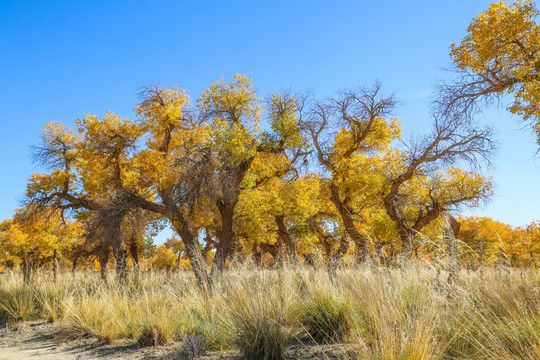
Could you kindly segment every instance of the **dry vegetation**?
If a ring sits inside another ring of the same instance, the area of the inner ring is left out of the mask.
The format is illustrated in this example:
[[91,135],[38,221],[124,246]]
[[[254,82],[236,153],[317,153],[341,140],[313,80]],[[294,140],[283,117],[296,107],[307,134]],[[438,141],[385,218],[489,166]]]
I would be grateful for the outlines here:
[[[477,113],[508,94],[515,100],[508,109],[529,122],[540,139],[540,76],[538,11],[531,1],[523,0],[511,5],[496,3],[472,21],[467,37],[451,51],[456,78],[438,85],[430,104],[432,125],[416,136],[401,139],[401,123],[393,116],[398,100],[383,93],[379,82],[370,87],[353,87],[324,99],[305,92],[269,94],[264,101],[247,76],[237,75],[231,81],[217,80],[193,100],[184,89],[149,86],[143,90],[134,121],[109,112],[102,118],[90,115],[75,122],[75,128],[56,121],[45,125],[35,156],[45,171],[30,176],[23,207],[0,223],[0,264],[11,271],[0,277],[0,319],[8,328],[34,321],[49,322],[57,341],[72,342],[95,338],[103,344],[128,343],[130,347],[167,349],[166,359],[225,358],[264,360],[321,358],[381,360],[452,359],[540,359],[540,222],[517,228],[484,217],[453,218],[462,208],[479,206],[493,196],[493,180],[485,173],[497,147],[491,128],[475,121]],[[151,237],[167,225],[178,235],[155,247]],[[117,278],[106,276],[112,254]],[[91,270],[100,268],[101,279]],[[65,273],[68,261],[73,272]]]
[[24,285],[18,275],[4,276],[0,288],[0,314],[9,325],[19,321],[43,319],[54,322],[57,339],[65,341],[86,337],[98,338],[105,343],[128,341],[141,347],[176,344],[168,358],[187,359],[217,351],[235,358],[254,359],[302,358],[299,354],[309,354],[315,345],[329,350],[314,357],[323,358],[376,359],[540,359],[540,273],[532,269],[485,268],[475,271],[461,271],[458,278],[449,285],[446,272],[417,264],[398,269],[370,267],[345,268],[338,271],[336,281],[330,282],[326,272],[308,268],[284,268],[278,269],[232,268],[225,273],[211,295],[203,295],[197,288],[193,275],[186,272],[164,274],[144,273],[123,284],[112,281],[107,286],[93,273],[64,274],[54,282],[49,274],[42,273],[32,285]]

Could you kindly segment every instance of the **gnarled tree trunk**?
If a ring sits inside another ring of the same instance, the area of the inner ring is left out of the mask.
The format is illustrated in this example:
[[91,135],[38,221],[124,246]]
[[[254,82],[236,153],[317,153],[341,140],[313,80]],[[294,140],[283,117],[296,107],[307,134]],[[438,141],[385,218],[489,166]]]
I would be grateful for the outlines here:
[[213,281],[220,277],[225,267],[226,261],[230,253],[233,241],[235,236],[234,229],[234,212],[240,196],[240,185],[244,178],[254,158],[254,157],[245,160],[238,165],[230,170],[227,175],[224,182],[221,186],[222,195],[217,199],[216,204],[220,214],[221,220],[221,230],[214,260],[211,271],[211,277]]
[[403,259],[407,260],[411,260],[413,256],[414,248],[414,243],[413,241],[416,234],[415,230],[409,228],[405,228],[401,227],[399,230],[399,234],[401,242],[402,250],[401,255]]
[[101,251],[99,255],[100,270],[100,274],[101,280],[105,282],[106,283],[108,282],[107,275],[107,269],[109,257],[109,248],[108,246],[104,246]]
[[340,214],[347,233],[356,245],[358,253],[358,257],[361,261],[365,261],[369,256],[369,249],[367,246],[366,238],[359,233],[354,224],[354,219],[353,219],[351,210],[346,204],[340,197],[338,188],[336,184],[332,183],[330,186],[331,194],[331,199]]
[[279,215],[274,217],[278,228],[278,235],[282,242],[285,246],[286,256],[287,256],[287,260],[290,264],[295,265],[299,264],[299,261],[296,246],[286,226],[285,221],[283,215]]
[[200,290],[204,293],[211,292],[211,282],[210,277],[208,271],[208,265],[203,257],[199,247],[193,239],[187,243],[183,237],[186,253],[189,259],[196,278],[197,284]]
[[116,268],[116,273],[119,281],[125,281],[129,272],[129,267],[128,262],[127,251],[124,241],[119,242],[114,244],[113,249],[113,253],[115,258]]
[[132,259],[133,263],[133,269],[135,273],[138,273],[140,269],[139,266],[139,250],[138,245],[136,239],[132,239],[130,246],[130,255]]
[[224,269],[227,258],[229,256],[234,235],[233,225],[234,211],[236,205],[236,201],[229,203],[221,203],[217,206],[220,213],[222,222],[220,237],[211,271],[211,278],[215,279],[221,275]]
[[199,290],[205,293],[211,293],[211,283],[208,271],[208,266],[203,256],[197,240],[187,221],[185,219],[178,211],[173,217],[173,226],[184,243],[186,254],[189,260],[195,276]]

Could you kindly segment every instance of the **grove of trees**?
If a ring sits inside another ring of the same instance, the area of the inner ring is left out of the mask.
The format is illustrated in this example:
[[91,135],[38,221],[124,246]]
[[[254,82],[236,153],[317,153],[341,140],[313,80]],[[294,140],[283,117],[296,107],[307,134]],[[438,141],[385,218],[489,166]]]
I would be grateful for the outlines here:
[[[250,259],[257,265],[308,264],[325,263],[331,274],[345,257],[351,262],[390,265],[415,258],[431,261],[440,260],[444,228],[461,240],[461,263],[474,267],[487,264],[539,266],[540,225],[535,222],[524,228],[513,228],[486,217],[453,218],[461,209],[482,205],[493,193],[492,179],[482,174],[496,148],[491,129],[474,121],[474,114],[506,92],[514,99],[509,110],[531,121],[540,137],[538,84],[540,33],[534,18],[539,14],[530,1],[519,1],[512,5],[497,2],[473,21],[464,40],[450,50],[457,75],[452,81],[439,84],[433,103],[431,127],[413,137],[402,138],[400,121],[394,117],[397,99],[387,94],[380,84],[345,89],[324,100],[304,93],[275,93],[264,97],[256,92],[249,77],[237,75],[230,81],[219,80],[211,84],[197,99],[190,99],[185,90],[175,87],[149,86],[142,91],[134,120],[110,112],[101,118],[90,114],[76,121],[74,128],[56,121],[45,125],[36,153],[45,171],[30,176],[24,207],[0,225],[0,258],[8,269],[20,263],[28,281],[35,266],[51,264],[56,270],[59,259],[70,262],[73,269],[83,266],[101,268],[104,280],[111,253],[120,279],[149,265],[164,269],[192,268],[200,289],[209,290],[231,261],[242,262]],[[165,226],[173,228],[175,236],[157,247],[151,244],[152,234]],[[447,254],[453,245],[446,243]]]

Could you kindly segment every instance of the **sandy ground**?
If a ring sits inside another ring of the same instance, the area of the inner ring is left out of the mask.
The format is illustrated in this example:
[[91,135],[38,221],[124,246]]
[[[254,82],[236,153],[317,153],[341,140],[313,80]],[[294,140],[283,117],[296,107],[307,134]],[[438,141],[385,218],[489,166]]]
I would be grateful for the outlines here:
[[39,322],[18,324],[14,327],[5,327],[0,330],[0,360],[84,360],[99,359],[103,360],[124,359],[149,359],[153,360],[164,359],[172,359],[172,355],[178,344],[156,348],[149,347],[142,348],[132,343],[122,343],[111,345],[105,345],[92,338],[78,340],[62,343],[57,340],[54,334],[57,330],[53,325]]
[[[98,340],[91,338],[82,339],[63,343],[59,342],[54,335],[57,330],[53,325],[41,322],[29,322],[0,328],[0,360],[90,360],[94,359],[105,360],[124,360],[128,359],[141,360],[179,360],[187,359],[179,354],[181,343],[172,344],[155,348],[151,347],[141,347],[130,342],[107,345],[102,344]],[[330,360],[349,359],[343,350],[350,346],[340,344],[327,346],[309,345],[292,345],[287,352],[288,358],[301,360],[314,359],[326,359]],[[194,358],[202,360],[238,360],[241,356],[236,352],[214,352]]]

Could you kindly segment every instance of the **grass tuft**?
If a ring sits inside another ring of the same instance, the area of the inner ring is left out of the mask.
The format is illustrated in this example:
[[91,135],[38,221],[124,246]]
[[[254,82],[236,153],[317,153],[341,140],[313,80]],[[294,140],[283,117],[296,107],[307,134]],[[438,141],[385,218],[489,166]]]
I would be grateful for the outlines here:
[[32,289],[22,284],[15,284],[13,283],[0,289],[0,313],[1,317],[8,321],[17,321],[21,320],[23,321],[32,320],[36,312],[36,302]]
[[243,359],[264,360],[278,360],[285,359],[286,344],[291,340],[291,332],[287,317],[287,314],[291,299],[267,279],[263,279],[260,283],[244,282],[225,296],[225,301],[227,321],[231,323],[233,331],[231,335],[231,342],[241,353]]
[[301,328],[306,335],[307,340],[319,343],[332,343],[345,341],[351,330],[351,310],[345,299],[329,291],[315,290],[309,294],[307,298],[297,306],[296,316]]

